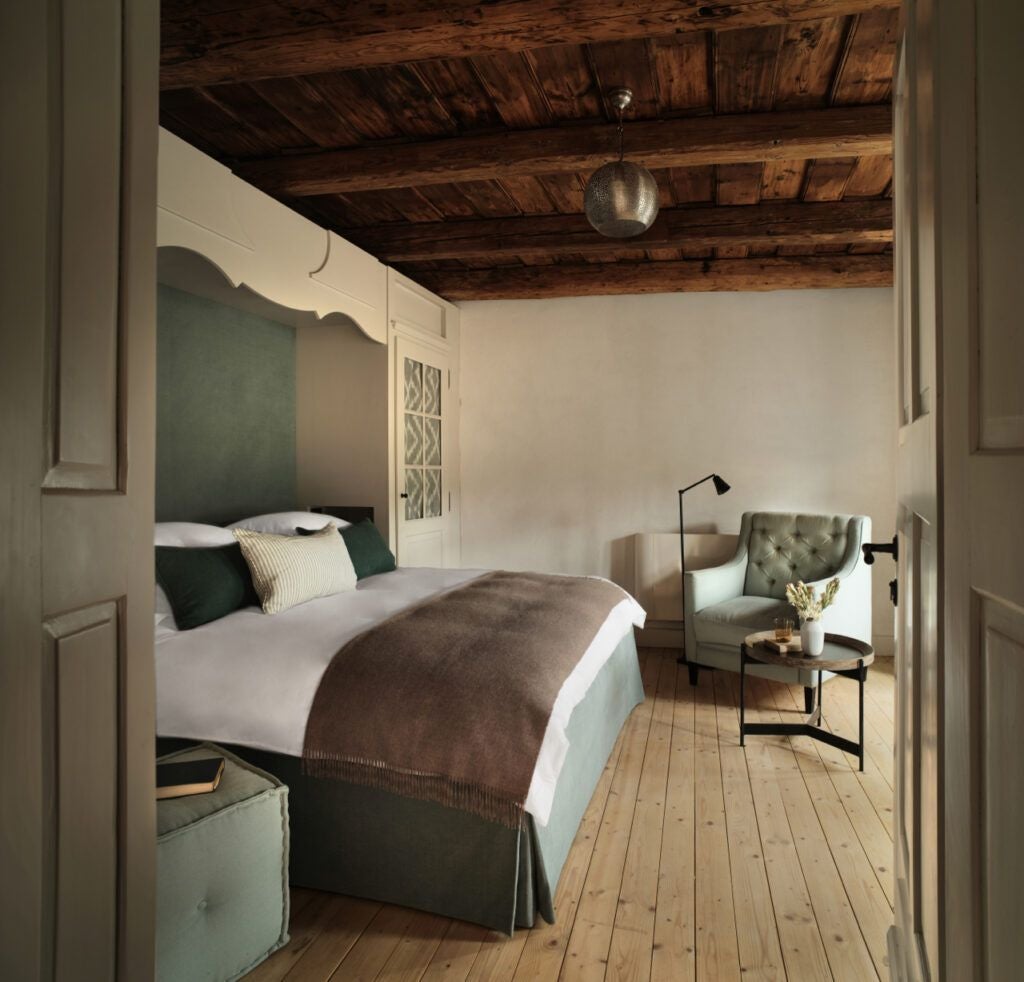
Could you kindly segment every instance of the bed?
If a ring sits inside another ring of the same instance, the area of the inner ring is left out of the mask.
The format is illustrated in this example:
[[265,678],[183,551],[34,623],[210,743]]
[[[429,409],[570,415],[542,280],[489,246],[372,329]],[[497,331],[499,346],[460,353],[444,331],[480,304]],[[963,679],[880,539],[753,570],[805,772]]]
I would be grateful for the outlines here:
[[162,751],[186,741],[210,740],[280,778],[290,787],[291,884],[385,901],[471,921],[511,935],[515,927],[531,927],[538,915],[554,922],[553,897],[563,865],[584,812],[624,722],[643,697],[632,628],[643,625],[643,609],[624,592],[560,689],[535,765],[522,820],[516,829],[465,810],[344,781],[307,776],[300,764],[306,723],[320,679],[334,655],[352,638],[408,608],[454,590],[486,574],[480,570],[403,568],[362,579],[354,591],[314,600],[271,617],[250,606],[188,632],[156,628],[157,728]]

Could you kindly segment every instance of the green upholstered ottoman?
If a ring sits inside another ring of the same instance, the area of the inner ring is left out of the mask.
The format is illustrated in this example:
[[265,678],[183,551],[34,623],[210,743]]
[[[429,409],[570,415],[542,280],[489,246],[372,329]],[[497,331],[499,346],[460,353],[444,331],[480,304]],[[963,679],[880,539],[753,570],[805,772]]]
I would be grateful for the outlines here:
[[287,787],[271,776],[215,745],[204,744],[160,757],[161,761],[223,756],[226,764],[216,792],[158,801],[157,900],[156,960],[158,982],[219,982],[240,977],[286,942],[289,913]]

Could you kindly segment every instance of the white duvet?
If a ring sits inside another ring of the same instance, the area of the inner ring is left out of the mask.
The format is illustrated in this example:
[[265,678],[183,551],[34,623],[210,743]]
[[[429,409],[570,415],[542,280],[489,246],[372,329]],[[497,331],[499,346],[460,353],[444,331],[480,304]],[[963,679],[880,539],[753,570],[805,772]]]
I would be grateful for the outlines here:
[[[158,735],[236,744],[301,758],[307,719],[321,676],[336,653],[350,639],[405,608],[483,575],[481,570],[402,568],[360,581],[356,590],[309,602],[275,615],[265,615],[257,608],[245,608],[197,629],[179,632],[158,627],[156,639],[157,728]],[[557,781],[569,747],[565,731],[573,710],[582,701],[594,679],[628,631],[644,625],[645,613],[636,601],[623,591],[621,602],[615,606],[560,690],[544,737],[525,806],[541,826],[548,822]]]

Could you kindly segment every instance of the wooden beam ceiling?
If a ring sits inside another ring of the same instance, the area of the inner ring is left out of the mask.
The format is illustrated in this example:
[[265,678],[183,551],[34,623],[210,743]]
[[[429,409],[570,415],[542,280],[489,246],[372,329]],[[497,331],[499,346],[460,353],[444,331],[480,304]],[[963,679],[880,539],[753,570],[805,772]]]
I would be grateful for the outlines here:
[[[604,124],[515,131],[279,157],[239,164],[238,174],[269,193],[309,196],[546,174],[589,172],[617,155],[616,127]],[[890,104],[807,110],[707,116],[626,123],[625,130],[627,157],[655,168],[818,159],[890,153],[892,145],[892,112]]]
[[859,287],[887,287],[893,284],[892,254],[701,260],[507,267],[478,270],[440,270],[418,269],[413,274],[418,281],[450,300],[525,299],[574,296],[682,292],[735,291]]
[[891,200],[861,200],[830,203],[772,202],[746,206],[679,207],[662,210],[651,229],[642,235],[622,241],[598,235],[583,215],[554,215],[485,220],[405,223],[342,230],[341,234],[388,263],[446,259],[498,259],[511,256],[531,258],[564,254],[610,255],[625,248],[640,249],[715,247],[737,245],[800,245],[882,243],[893,241]]
[[192,0],[164,0],[162,7],[162,52],[161,87],[168,89],[304,75],[443,58],[453,58],[558,45],[665,36],[710,29],[759,27],[834,17],[899,6],[899,0],[581,0],[522,0],[496,3],[477,0],[366,0],[308,8],[308,4],[252,4],[249,8]]

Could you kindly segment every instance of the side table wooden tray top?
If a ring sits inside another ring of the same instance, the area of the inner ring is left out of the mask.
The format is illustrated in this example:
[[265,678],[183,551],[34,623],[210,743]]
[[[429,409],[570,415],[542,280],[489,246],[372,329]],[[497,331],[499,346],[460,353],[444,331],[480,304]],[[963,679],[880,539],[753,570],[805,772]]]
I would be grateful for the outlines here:
[[[740,745],[744,747],[746,734],[781,735],[803,735],[819,740],[858,757],[860,771],[864,771],[864,688],[868,666],[875,660],[872,646],[860,640],[841,635],[826,633],[822,654],[816,657],[775,651],[763,642],[775,636],[773,631],[765,631],[748,635],[741,646],[740,693],[739,705],[740,719]],[[809,717],[802,723],[746,723],[744,697],[746,666],[752,661],[819,672],[815,704]],[[857,741],[841,737],[822,726],[822,682],[821,671],[829,671],[836,675],[857,680],[859,684],[859,729]]]

